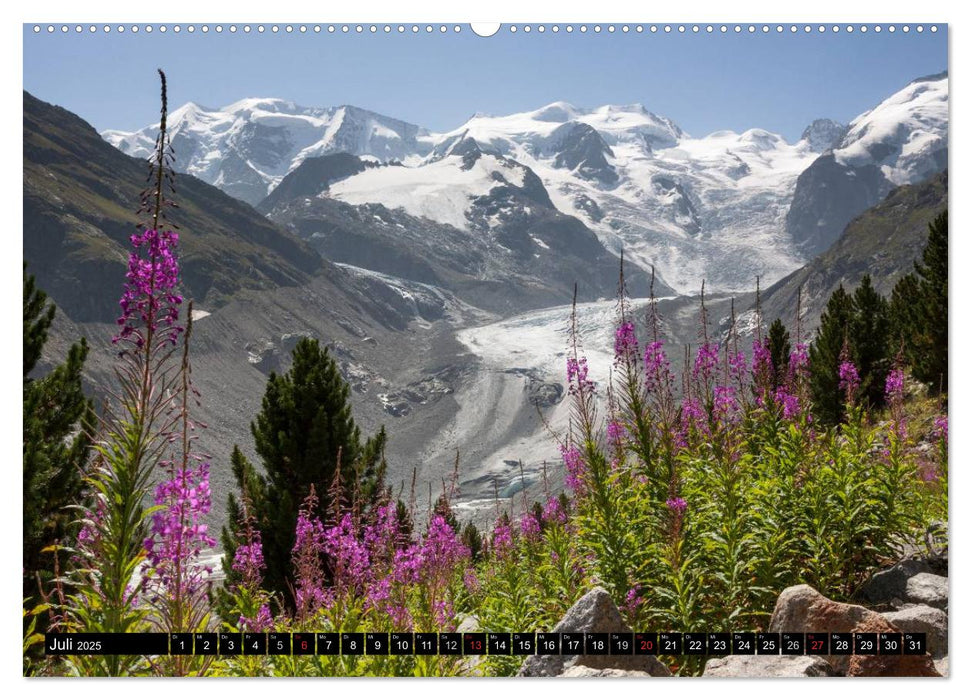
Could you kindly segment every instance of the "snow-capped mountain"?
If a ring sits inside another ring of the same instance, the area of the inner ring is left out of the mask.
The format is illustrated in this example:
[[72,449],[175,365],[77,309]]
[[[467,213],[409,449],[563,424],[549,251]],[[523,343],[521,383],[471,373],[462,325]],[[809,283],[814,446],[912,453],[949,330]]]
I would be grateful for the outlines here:
[[[172,112],[167,119],[171,141],[176,157],[176,167],[220,188],[229,194],[252,204],[258,203],[292,170],[306,158],[338,152],[372,156],[381,161],[404,160],[428,153],[434,142],[426,130],[414,125],[352,106],[306,108],[282,99],[245,99],[219,109],[210,109],[191,102]],[[102,136],[125,153],[137,157],[148,157],[153,150],[158,123],[135,132],[105,131]]]
[[853,218],[882,200],[893,187],[922,181],[947,168],[948,126],[948,75],[943,73],[915,80],[850,123],[845,134],[830,152],[824,153],[800,175],[786,222],[788,231],[795,243],[808,254],[822,253],[834,242]]
[[[258,203],[308,158],[340,152],[369,157],[368,167],[353,161],[335,175],[330,162],[319,187],[309,182],[313,173],[303,172],[294,193],[332,198],[353,206],[379,205],[415,219],[495,238],[498,231],[526,228],[508,225],[528,215],[528,205],[509,206],[507,193],[523,188],[542,189],[552,208],[583,223],[611,251],[647,272],[652,268],[676,293],[696,292],[705,280],[710,290],[732,292],[752,289],[756,276],[768,285],[788,274],[833,242],[851,218],[881,200],[893,185],[918,181],[947,166],[947,76],[920,79],[845,125],[824,118],[813,121],[794,144],[766,130],[718,131],[699,138],[685,133],[677,124],[638,105],[607,105],[588,110],[560,101],[536,110],[503,116],[477,114],[455,130],[441,134],[353,107],[309,109],[281,100],[247,99],[216,111],[189,104],[170,115],[177,166],[251,203]],[[147,156],[153,144],[154,126],[132,134],[105,132],[104,137],[127,153]],[[279,209],[285,198],[281,192],[261,209]]]
[[[640,105],[604,106],[588,111],[559,101],[535,111],[498,117],[477,115],[455,131],[441,135],[439,143],[421,163],[404,168],[380,168],[361,173],[330,187],[326,195],[351,203],[378,203],[461,228],[469,227],[477,201],[524,169],[540,178],[554,206],[592,229],[606,247],[647,271],[653,265],[665,282],[678,292],[696,292],[704,279],[711,288],[733,291],[752,288],[756,275],[773,282],[799,266],[802,261],[785,235],[783,223],[797,176],[817,155],[806,141],[791,145],[779,136],[756,128],[740,134],[724,130],[696,140],[668,119],[653,114]],[[459,148],[484,154],[472,167],[455,153]],[[490,223],[498,225],[504,213],[499,209]]]
[[948,139],[949,97],[948,78],[945,73],[916,80],[875,107],[852,121],[845,136],[834,154],[838,163],[850,167],[872,164],[877,165],[883,174],[893,185],[914,184],[940,171],[946,164]]

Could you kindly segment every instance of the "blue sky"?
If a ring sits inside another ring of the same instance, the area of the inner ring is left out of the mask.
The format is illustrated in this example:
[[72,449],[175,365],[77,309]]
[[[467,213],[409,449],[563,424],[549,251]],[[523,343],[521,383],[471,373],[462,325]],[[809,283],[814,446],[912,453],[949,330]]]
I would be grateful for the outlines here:
[[321,34],[164,33],[60,33],[34,32],[24,25],[24,88],[43,100],[64,106],[99,128],[138,129],[157,120],[157,67],[163,67],[169,78],[170,110],[190,100],[215,108],[245,97],[281,97],[308,106],[353,104],[441,131],[456,128],[475,112],[502,114],[529,110],[560,99],[584,107],[639,102],[697,137],[720,129],[766,128],[794,141],[812,119],[824,116],[846,122],[917,77],[947,69],[947,30],[942,25],[937,33],[800,33],[656,34],[508,33],[481,39],[466,28],[459,34]]

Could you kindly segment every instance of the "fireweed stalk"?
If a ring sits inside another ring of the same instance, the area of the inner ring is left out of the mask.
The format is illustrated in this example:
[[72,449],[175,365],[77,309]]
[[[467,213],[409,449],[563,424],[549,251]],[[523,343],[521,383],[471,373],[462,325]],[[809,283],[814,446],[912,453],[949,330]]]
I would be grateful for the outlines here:
[[[119,333],[112,341],[120,349],[115,370],[118,387],[101,420],[93,462],[86,479],[92,494],[90,501],[80,506],[82,531],[76,553],[79,564],[75,592],[69,603],[70,628],[78,631],[123,633],[145,628],[149,609],[138,605],[139,596],[146,591],[147,577],[138,577],[146,560],[145,542],[152,536],[153,514],[159,513],[164,521],[169,498],[165,496],[166,505],[146,509],[143,504],[176,436],[182,431],[180,410],[173,410],[173,400],[183,395],[186,384],[182,365],[175,358],[178,340],[183,330],[178,323],[182,297],[177,293],[178,267],[175,255],[178,234],[158,229],[167,200],[162,191],[171,178],[166,127],[166,84],[162,71],[162,116],[155,154],[151,160],[152,183],[143,195],[143,209],[151,212],[152,223],[147,230],[133,235],[125,287],[120,303]],[[107,656],[103,657],[74,657],[86,674],[119,675],[131,673],[141,661],[138,657]],[[183,578],[168,571],[168,584]]]

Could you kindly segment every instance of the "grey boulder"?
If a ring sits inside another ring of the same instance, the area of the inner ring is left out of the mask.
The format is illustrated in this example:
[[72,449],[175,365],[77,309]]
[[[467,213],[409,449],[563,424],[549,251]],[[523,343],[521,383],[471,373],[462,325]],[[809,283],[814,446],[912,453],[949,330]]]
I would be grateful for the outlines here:
[[832,666],[823,659],[815,656],[777,655],[773,656],[731,656],[709,660],[702,676],[727,678],[746,677],[810,677],[833,676],[837,674]]
[[[650,676],[671,676],[670,670],[654,656],[643,656],[591,655],[581,654],[570,656],[531,656],[522,665],[517,675],[533,677],[548,677],[561,676],[570,668],[582,666],[591,669],[610,669],[624,671],[640,671]],[[601,587],[595,587],[576,602],[552,630],[553,632],[600,633],[627,633],[631,632],[607,591]]]
[[900,610],[884,613],[884,617],[900,630],[906,632],[927,633],[927,648],[932,657],[938,659],[948,655],[948,614],[939,609],[925,605],[917,605]]

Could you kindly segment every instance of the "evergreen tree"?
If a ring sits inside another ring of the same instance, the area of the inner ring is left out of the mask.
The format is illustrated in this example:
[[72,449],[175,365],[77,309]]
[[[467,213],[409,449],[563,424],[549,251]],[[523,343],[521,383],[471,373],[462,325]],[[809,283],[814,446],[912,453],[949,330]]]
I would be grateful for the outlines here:
[[892,343],[903,350],[905,359],[915,378],[929,384],[934,391],[946,391],[948,379],[948,215],[945,210],[929,224],[929,236],[920,262],[915,262],[915,271],[901,279],[894,288],[891,299]]
[[777,387],[784,383],[787,375],[789,358],[791,351],[790,336],[781,319],[777,318],[771,325],[768,332],[768,344],[774,371],[774,386]]
[[891,365],[888,344],[890,336],[888,306],[887,301],[873,288],[870,276],[866,274],[853,295],[853,317],[850,323],[848,338],[853,359],[860,377],[859,399],[869,406],[878,406],[884,403],[885,385],[886,377]]
[[[386,436],[384,430],[364,442],[351,414],[349,400],[350,388],[344,380],[334,359],[315,339],[304,338],[294,347],[290,371],[282,375],[272,373],[268,380],[260,413],[250,427],[262,468],[259,473],[237,448],[232,457],[233,472],[239,492],[245,496],[262,537],[265,565],[264,586],[267,591],[279,595],[288,609],[293,607],[292,592],[289,584],[294,533],[299,507],[313,484],[318,496],[317,516],[326,521],[331,511],[331,489],[339,464],[344,507],[364,507],[381,492],[385,470],[384,451]],[[231,528],[239,523],[240,501],[231,495],[228,505],[229,525],[223,530],[224,568],[229,574],[237,545],[236,534]]]
[[462,543],[469,548],[472,563],[477,563],[482,559],[483,553],[483,538],[477,527],[470,520],[462,530],[461,535]]
[[23,290],[23,334],[24,340],[23,389],[23,596],[38,602],[37,574],[46,580],[52,574],[53,556],[42,551],[57,541],[64,541],[73,531],[74,515],[64,508],[81,501],[83,470],[90,446],[90,435],[94,420],[93,403],[83,395],[81,374],[89,350],[84,338],[71,346],[65,363],[56,367],[43,377],[32,377],[40,357],[56,312],[54,305],[48,303],[46,294],[36,287],[34,277],[27,274],[25,264]]
[[813,403],[814,415],[825,424],[836,424],[843,416],[844,409],[842,393],[839,388],[839,379],[838,372],[843,346],[847,339],[854,310],[852,297],[846,293],[841,284],[831,296],[821,317],[816,336],[809,349],[810,389]]

